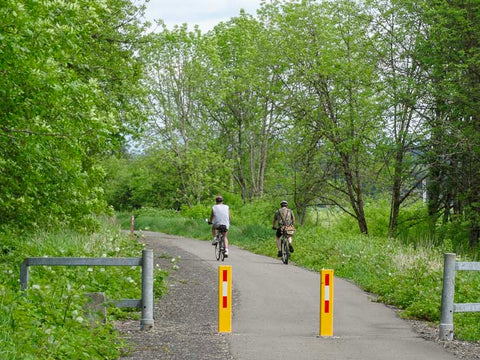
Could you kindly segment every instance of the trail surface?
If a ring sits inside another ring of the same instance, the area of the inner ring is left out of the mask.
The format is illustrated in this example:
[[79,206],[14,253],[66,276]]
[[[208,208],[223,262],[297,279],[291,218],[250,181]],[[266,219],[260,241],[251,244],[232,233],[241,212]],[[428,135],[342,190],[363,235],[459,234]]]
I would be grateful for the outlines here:
[[[154,249],[156,261],[163,267],[170,267],[173,257],[180,268],[170,276],[170,291],[155,308],[155,331],[143,332],[138,330],[138,323],[122,323],[119,328],[136,344],[136,350],[125,359],[147,360],[154,359],[263,359],[286,359],[305,360],[318,359],[393,360],[397,359],[450,360],[459,358],[444,350],[440,344],[424,340],[413,331],[409,323],[399,318],[396,312],[382,304],[372,302],[368,295],[352,284],[339,278],[334,279],[334,338],[319,338],[319,301],[320,283],[319,274],[293,265],[283,265],[280,260],[253,254],[232,246],[230,250],[231,256],[222,263],[215,261],[213,247],[207,242],[155,233],[144,232],[142,241]],[[232,311],[233,317],[231,334],[217,334],[217,269],[219,264],[232,265],[233,300]]]

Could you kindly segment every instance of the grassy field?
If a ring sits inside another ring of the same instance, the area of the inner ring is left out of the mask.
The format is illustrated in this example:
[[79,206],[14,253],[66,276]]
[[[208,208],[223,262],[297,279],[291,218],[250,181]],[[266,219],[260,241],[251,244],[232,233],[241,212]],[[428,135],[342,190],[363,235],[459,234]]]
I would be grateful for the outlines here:
[[[135,240],[121,233],[119,226],[110,220],[103,218],[101,229],[92,236],[63,230],[50,233],[8,234],[0,234],[0,359],[10,360],[65,359],[117,359],[126,346],[113,328],[113,321],[119,318],[128,317],[139,318],[138,311],[108,308],[107,322],[98,321],[93,327],[87,317],[87,311],[84,307],[87,302],[86,292],[104,292],[109,300],[141,298],[141,267],[31,267],[30,272],[29,290],[21,293],[19,281],[20,265],[25,257],[140,257],[143,247]],[[156,298],[165,291],[163,280],[167,273],[163,271],[156,271],[155,278]]]
[[[406,244],[397,240],[376,236],[362,236],[346,230],[346,225],[334,220],[336,225],[327,227],[310,225],[298,228],[294,238],[295,251],[291,260],[299,265],[317,271],[326,268],[334,269],[336,275],[354,282],[367,291],[376,294],[379,301],[398,307],[402,317],[426,320],[437,326],[439,321],[442,285],[443,253],[452,251],[451,244],[446,243],[442,246],[433,246],[425,242],[421,245],[410,243]],[[144,230],[157,231],[205,240],[209,240],[211,236],[210,227],[203,221],[208,215],[207,209],[185,216],[176,212],[147,209],[136,213],[136,230]],[[260,219],[263,224],[254,224],[241,221],[233,222],[229,234],[230,243],[259,254],[276,257],[276,249],[273,232],[267,221],[263,221],[260,215],[253,214],[250,218]],[[480,272],[457,272],[455,302],[480,302]],[[480,313],[455,314],[454,322],[456,338],[473,341],[480,341]],[[130,224],[130,213],[119,214],[124,227],[128,228]]]

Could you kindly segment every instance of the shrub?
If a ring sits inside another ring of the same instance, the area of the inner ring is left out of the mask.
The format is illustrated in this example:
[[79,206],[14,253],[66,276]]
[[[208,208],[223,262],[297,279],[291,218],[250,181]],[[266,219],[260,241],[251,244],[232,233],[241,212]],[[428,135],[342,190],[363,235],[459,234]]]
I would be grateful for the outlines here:
[[[107,323],[91,327],[84,306],[87,301],[85,292],[105,292],[108,299],[141,298],[141,267],[54,267],[40,266],[31,268],[29,289],[21,294],[19,282],[20,263],[27,257],[139,257],[143,248],[141,244],[121,234],[117,225],[104,219],[98,222],[103,225],[100,231],[90,236],[67,230],[52,233],[44,232],[17,234],[14,242],[11,234],[1,234],[0,271],[0,359],[69,359],[74,353],[76,359],[117,359],[125,345],[113,328],[114,318],[129,316],[129,311],[109,307]],[[156,271],[156,294],[161,295],[163,279],[167,274]]]

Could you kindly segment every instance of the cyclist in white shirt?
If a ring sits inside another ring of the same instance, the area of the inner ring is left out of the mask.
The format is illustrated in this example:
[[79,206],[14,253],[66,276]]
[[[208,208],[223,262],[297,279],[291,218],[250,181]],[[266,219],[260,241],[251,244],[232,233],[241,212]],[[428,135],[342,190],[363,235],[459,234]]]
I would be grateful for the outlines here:
[[[217,196],[215,200],[216,200],[216,204],[212,206],[212,211],[210,216],[209,223],[213,223],[212,230],[213,238],[212,245],[216,245],[216,233],[219,226],[224,225],[228,231],[230,223],[230,216],[229,209],[228,205],[223,204],[223,196]],[[226,232],[224,237],[225,243],[225,256],[228,256],[228,242],[227,235]]]

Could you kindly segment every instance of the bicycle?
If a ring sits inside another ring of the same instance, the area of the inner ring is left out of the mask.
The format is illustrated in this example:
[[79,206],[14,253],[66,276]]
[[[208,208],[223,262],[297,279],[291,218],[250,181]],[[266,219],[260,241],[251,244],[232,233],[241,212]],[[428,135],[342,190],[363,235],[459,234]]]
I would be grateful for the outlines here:
[[[227,229],[225,225],[221,225],[215,230],[217,230],[215,240],[216,238],[215,251],[215,256],[217,261],[222,260],[220,261],[224,261],[225,257],[229,257],[225,253],[225,240],[224,240]],[[211,223],[207,221],[210,225],[211,225]]]
[[281,248],[282,258],[282,262],[287,265],[290,257],[290,251],[288,237],[285,227],[280,227],[282,228],[278,228],[282,231],[281,242],[280,244]]
[[224,241],[226,230],[227,230],[225,225],[220,225],[217,229],[216,237],[217,241],[216,245],[215,246],[215,254],[217,261],[222,260],[220,261],[224,261],[225,257],[227,257],[225,253],[225,239]]

